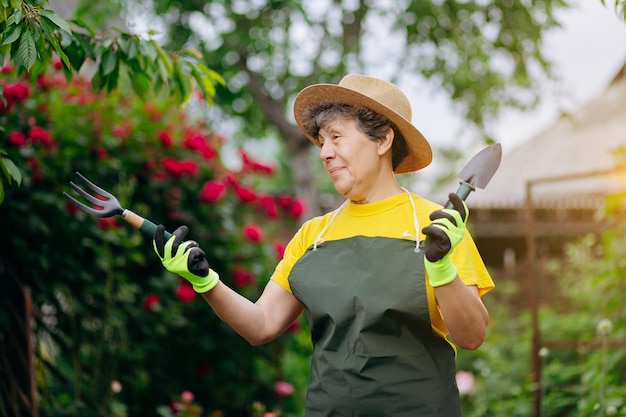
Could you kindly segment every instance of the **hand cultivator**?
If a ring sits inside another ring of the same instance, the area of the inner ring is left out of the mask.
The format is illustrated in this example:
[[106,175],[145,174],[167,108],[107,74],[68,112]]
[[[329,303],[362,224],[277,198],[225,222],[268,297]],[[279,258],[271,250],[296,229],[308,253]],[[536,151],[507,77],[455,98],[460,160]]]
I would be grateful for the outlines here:
[[[94,184],[77,171],[76,174],[79,178],[93,193],[88,192],[70,180],[70,185],[76,193],[92,204],[91,208],[67,193],[62,192],[70,201],[80,209],[89,214],[99,218],[106,218],[121,215],[124,220],[138,229],[146,236],[152,238],[157,227],[154,223],[129,210],[122,207],[116,197],[112,194]],[[172,235],[166,231],[165,236],[166,241]]]

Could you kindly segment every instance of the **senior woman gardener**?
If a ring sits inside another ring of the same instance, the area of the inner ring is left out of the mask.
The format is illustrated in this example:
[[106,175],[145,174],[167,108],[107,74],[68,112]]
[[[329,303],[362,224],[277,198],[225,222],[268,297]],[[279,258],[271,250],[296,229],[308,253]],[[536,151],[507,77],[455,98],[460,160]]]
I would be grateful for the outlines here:
[[305,222],[288,244],[283,257],[258,300],[254,303],[227,287],[209,267],[204,253],[194,241],[183,241],[188,227],[182,226],[165,242],[163,225],[156,228],[154,248],[167,269],[188,279],[220,318],[253,345],[267,343],[279,337],[301,313],[305,312],[310,323],[313,352],[305,415],[309,417],[336,416],[450,417],[461,415],[460,399],[455,380],[455,345],[468,349],[476,349],[484,340],[489,315],[480,297],[494,286],[471,237],[464,229],[469,210],[454,192],[449,197],[455,209],[446,209],[402,188],[396,181],[396,174],[419,170],[432,162],[431,146],[411,122],[411,108],[407,98],[394,84],[364,75],[352,74],[343,78],[339,84],[320,84],[307,87],[297,95],[294,105],[295,119],[304,133],[320,150],[320,158],[336,189],[347,200],[338,209]]

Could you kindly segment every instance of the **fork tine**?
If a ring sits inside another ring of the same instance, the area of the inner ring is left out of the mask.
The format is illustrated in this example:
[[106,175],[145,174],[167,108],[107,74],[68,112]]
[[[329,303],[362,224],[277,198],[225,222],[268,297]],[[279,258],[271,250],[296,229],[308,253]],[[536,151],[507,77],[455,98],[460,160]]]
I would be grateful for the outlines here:
[[109,199],[114,196],[112,194],[101,188],[92,182],[90,181],[79,172],[77,170],[76,174],[81,180],[84,183],[91,189],[104,197],[106,197]]
[[[76,173],[80,180],[90,189],[94,192],[93,194],[87,191],[82,187],[70,181],[70,186],[76,193],[95,206],[96,207],[89,207],[66,193],[64,193],[69,200],[82,210],[90,214],[100,218],[105,218],[123,214],[124,210],[117,199],[114,195],[99,187],[90,181],[77,171]],[[103,199],[97,198],[102,197]]]
[[94,204],[100,207],[105,207],[103,206],[106,202],[106,200],[101,200],[95,197],[89,193],[87,192],[79,186],[71,181],[70,180],[70,185],[74,191],[78,193],[81,196],[93,204]]
[[87,206],[81,202],[76,199],[72,196],[65,192],[63,192],[66,198],[67,198],[77,207],[87,213],[97,217],[102,217],[102,211]]

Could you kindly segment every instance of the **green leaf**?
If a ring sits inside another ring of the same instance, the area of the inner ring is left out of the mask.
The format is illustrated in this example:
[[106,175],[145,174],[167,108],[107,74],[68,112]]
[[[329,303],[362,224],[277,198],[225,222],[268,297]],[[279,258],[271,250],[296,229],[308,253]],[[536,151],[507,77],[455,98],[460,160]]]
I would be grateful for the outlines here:
[[127,53],[128,59],[132,59],[136,57],[138,52],[139,52],[139,42],[138,38],[134,37],[129,40],[128,50]]
[[22,28],[22,25],[10,25],[2,35],[3,40],[2,45],[5,45],[10,44],[17,40],[20,36]]
[[22,178],[20,170],[17,167],[12,160],[5,158],[0,158],[0,167],[9,181],[10,185],[13,179],[19,186],[21,183]]
[[212,81],[219,83],[221,85],[225,86],[226,84],[224,79],[222,75],[206,66],[205,64],[200,63],[199,62],[198,67],[202,70],[210,77]]
[[216,92],[215,88],[213,84],[207,75],[202,73],[197,67],[192,67],[192,74],[204,96],[206,101],[210,104],[213,102],[212,98],[214,97]]
[[[68,57],[62,49],[57,39],[54,35],[55,26],[51,26],[55,23],[48,19],[48,17],[44,17],[41,21],[41,25],[48,40],[67,68],[71,68],[71,64]],[[75,67],[78,69],[81,67]]]
[[0,204],[2,204],[4,200],[5,196],[3,181],[0,178]]
[[8,19],[7,23],[9,24],[13,23],[18,24],[20,23],[23,17],[23,11],[20,7],[22,6],[20,6],[11,17],[11,18]]
[[175,61],[174,64],[174,69],[173,76],[175,83],[176,91],[175,89],[175,94],[180,98],[180,102],[183,103],[187,101],[191,94],[192,90],[192,85],[191,80],[187,66],[185,62]]
[[27,29],[22,35],[20,39],[19,48],[18,53],[24,67],[28,70],[32,67],[37,57],[37,53],[33,34]]
[[155,62],[157,58],[158,57],[157,52],[151,42],[138,42],[141,53],[147,57],[150,62]]
[[86,54],[85,50],[80,42],[74,41],[70,46],[66,48],[67,56],[73,68],[74,68],[78,71],[82,66],[86,58]]
[[159,60],[163,64],[168,75],[172,73],[173,69],[173,65],[171,57],[154,41],[150,41],[150,43],[154,48],[158,56]]
[[120,68],[119,65],[115,65],[115,66],[113,70],[110,74],[106,76],[106,85],[107,91],[112,91],[116,89],[118,87],[119,73]]
[[21,8],[22,2],[21,0],[10,0],[11,7],[17,9]]
[[103,75],[108,75],[114,71],[117,65],[117,58],[115,53],[112,50],[108,49],[102,54],[102,59],[101,66]]
[[147,93],[150,89],[150,77],[144,72],[133,72],[131,75],[131,79],[133,90],[140,98],[144,99]]
[[69,23],[59,17],[54,11],[46,9],[45,9],[41,11],[41,15],[44,16],[51,21],[59,28],[71,35],[72,33]]

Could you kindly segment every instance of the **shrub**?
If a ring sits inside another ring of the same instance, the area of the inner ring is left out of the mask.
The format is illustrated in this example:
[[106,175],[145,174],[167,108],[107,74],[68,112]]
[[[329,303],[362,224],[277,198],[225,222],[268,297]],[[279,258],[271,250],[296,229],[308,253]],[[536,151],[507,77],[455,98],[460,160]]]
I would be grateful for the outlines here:
[[[31,288],[35,310],[34,330],[37,359],[37,380],[41,416],[66,416],[155,415],[157,409],[184,391],[194,392],[197,404],[207,413],[217,410],[225,415],[244,415],[255,401],[288,412],[299,407],[301,385],[289,401],[274,391],[274,383],[289,376],[282,363],[286,349],[295,349],[291,354],[307,352],[308,346],[292,336],[301,331],[297,329],[270,345],[253,348],[220,321],[183,279],[166,272],[153,252],[151,241],[118,217],[98,219],[78,210],[63,197],[77,171],[117,197],[122,206],[165,226],[170,231],[183,224],[189,225],[191,239],[198,241],[224,282],[249,297],[257,297],[283,252],[285,236],[289,236],[297,225],[303,202],[281,189],[262,187],[276,170],[241,150],[238,170],[227,169],[220,153],[229,140],[164,96],[143,101],[123,90],[108,95],[90,90],[88,80],[76,76],[68,83],[57,62],[35,79],[17,76],[9,63],[2,67],[0,80],[6,102],[0,104],[0,148],[21,172],[22,182],[5,188],[6,198],[0,209],[0,287],[12,281]],[[0,346],[6,346],[15,328],[8,307],[0,309]],[[13,303],[9,295],[0,288],[2,306]],[[201,106],[202,100],[192,100],[187,106]]]

